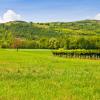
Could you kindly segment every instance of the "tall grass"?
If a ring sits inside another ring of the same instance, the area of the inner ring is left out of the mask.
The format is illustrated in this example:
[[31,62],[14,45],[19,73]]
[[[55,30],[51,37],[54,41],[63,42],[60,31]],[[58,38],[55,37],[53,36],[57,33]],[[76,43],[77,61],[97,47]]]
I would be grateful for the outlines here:
[[99,100],[100,98],[100,61],[93,60],[71,59],[67,59],[56,57],[52,55],[51,51],[37,50],[19,50],[19,53],[15,50],[0,50],[0,100]]

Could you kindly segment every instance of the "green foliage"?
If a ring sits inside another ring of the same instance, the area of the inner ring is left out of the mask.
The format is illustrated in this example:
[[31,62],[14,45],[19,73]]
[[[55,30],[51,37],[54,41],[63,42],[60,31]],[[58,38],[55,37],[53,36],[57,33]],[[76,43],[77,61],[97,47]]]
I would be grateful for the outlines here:
[[68,50],[58,49],[60,50],[56,50],[52,51],[53,55],[60,56],[68,57],[69,59],[69,57],[72,58],[85,58],[96,59],[100,59],[100,50],[88,50],[82,49],[72,50]]
[[51,38],[49,41],[49,48],[52,49],[58,49],[59,47],[59,41],[55,38]]
[[100,22],[93,20],[84,20],[86,21],[71,22],[65,23],[61,22],[63,23],[58,22],[54,23],[31,23],[33,22],[28,23],[23,21],[19,21],[9,22],[4,24],[0,24],[0,47],[14,48],[15,47],[16,49],[16,39],[19,38],[21,42],[20,43],[18,47],[21,48],[32,48],[53,49],[63,48],[66,49],[100,49]]

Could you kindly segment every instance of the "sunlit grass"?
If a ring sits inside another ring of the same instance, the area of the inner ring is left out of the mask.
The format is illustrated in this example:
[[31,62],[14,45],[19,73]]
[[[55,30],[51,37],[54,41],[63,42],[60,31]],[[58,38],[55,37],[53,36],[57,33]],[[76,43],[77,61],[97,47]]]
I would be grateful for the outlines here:
[[19,50],[19,53],[15,50],[0,50],[0,100],[99,100],[100,98],[100,61],[98,60],[93,60],[75,59],[67,59],[53,56],[50,50]]

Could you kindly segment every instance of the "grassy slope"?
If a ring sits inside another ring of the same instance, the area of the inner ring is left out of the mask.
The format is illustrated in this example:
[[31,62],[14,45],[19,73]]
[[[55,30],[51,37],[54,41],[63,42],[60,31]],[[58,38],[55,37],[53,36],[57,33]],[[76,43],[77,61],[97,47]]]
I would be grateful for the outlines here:
[[[93,36],[94,35],[100,35],[100,21],[92,20],[81,20],[83,21],[69,22],[64,22],[60,23],[62,22],[48,23],[29,23],[22,21],[16,21],[8,22],[4,24],[0,24],[0,28],[1,34],[4,33],[5,33],[4,30],[12,33],[14,37],[17,37],[30,39],[30,35],[31,37],[31,39],[33,39],[35,35],[36,36],[43,37],[41,36],[51,37],[56,36],[60,34],[60,32],[64,34],[67,32],[68,33],[72,34],[78,33],[82,33],[90,35],[92,31]],[[73,32],[74,30],[74,33]]]
[[35,51],[29,50],[31,51],[26,50],[17,52],[14,50],[0,50],[0,100],[48,100],[99,100],[100,98],[100,89],[99,85],[100,81],[100,61],[90,60],[70,59],[66,59],[57,57],[53,57],[50,51],[40,51],[42,50]]

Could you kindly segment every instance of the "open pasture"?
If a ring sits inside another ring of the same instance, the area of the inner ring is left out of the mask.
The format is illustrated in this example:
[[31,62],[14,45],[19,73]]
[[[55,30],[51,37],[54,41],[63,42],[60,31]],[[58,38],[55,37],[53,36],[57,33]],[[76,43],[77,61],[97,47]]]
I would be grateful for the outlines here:
[[100,100],[100,60],[94,60],[80,59],[62,58],[53,56],[50,50],[19,50],[18,52],[15,50],[7,50],[1,49],[0,52],[0,100]]

